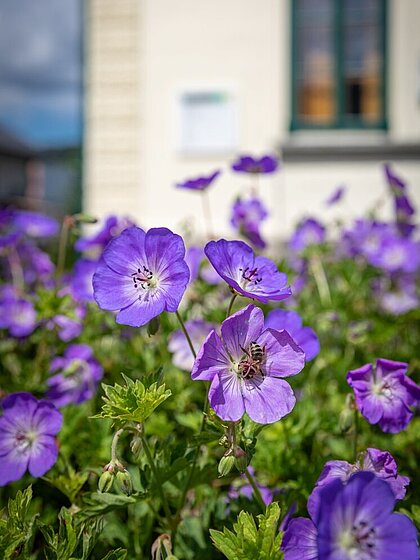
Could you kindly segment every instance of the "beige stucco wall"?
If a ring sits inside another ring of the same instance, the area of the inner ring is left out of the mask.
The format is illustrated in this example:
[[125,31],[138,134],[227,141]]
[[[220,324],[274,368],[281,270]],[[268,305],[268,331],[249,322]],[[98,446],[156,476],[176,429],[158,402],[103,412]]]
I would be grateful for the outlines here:
[[[182,89],[227,88],[235,94],[239,119],[237,152],[256,152],[272,151],[289,139],[290,73],[290,0],[119,0],[91,0],[92,9],[88,37],[88,52],[91,58],[88,73],[88,86],[85,202],[89,210],[100,214],[111,211],[132,214],[145,227],[165,225],[179,231],[186,225],[198,235],[203,233],[200,202],[198,194],[174,189],[174,182],[222,168],[226,171],[210,191],[210,200],[217,233],[227,235],[232,234],[229,225],[229,206],[234,197],[247,187],[247,180],[229,172],[229,164],[236,153],[188,156],[178,153],[176,139],[176,97]],[[340,213],[345,219],[357,215],[380,198],[385,190],[381,167],[378,163],[287,164],[279,175],[262,179],[260,190],[272,214],[264,230],[272,237],[287,234],[302,213],[320,213],[323,209],[322,202],[338,184],[347,184],[348,193]],[[416,0],[391,0],[389,18],[390,39],[389,56],[389,139],[400,142],[420,141],[420,110],[419,93],[420,37],[416,24],[420,19],[420,3]],[[301,134],[297,140],[305,144],[365,142],[364,134],[327,133]],[[397,162],[395,168],[408,179],[420,208],[420,162]],[[369,134],[367,138],[376,143],[381,136]]]

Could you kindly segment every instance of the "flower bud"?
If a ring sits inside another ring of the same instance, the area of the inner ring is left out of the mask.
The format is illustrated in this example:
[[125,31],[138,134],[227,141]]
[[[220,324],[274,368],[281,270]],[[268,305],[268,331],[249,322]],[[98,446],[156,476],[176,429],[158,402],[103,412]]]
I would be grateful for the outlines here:
[[130,445],[130,447],[136,461],[139,460],[141,452],[143,447],[141,437],[140,437],[136,435],[132,438]]
[[160,325],[160,320],[159,316],[156,316],[149,321],[147,325],[147,332],[149,336],[151,336],[155,335],[159,331]]
[[353,411],[348,408],[344,408],[341,412],[339,418],[339,425],[340,429],[343,433],[347,433],[353,425],[354,415]]
[[243,451],[240,447],[236,447],[234,452],[235,460],[234,458],[234,463],[239,472],[244,473],[248,465],[248,459],[247,455],[244,450]]
[[114,480],[114,475],[109,470],[105,470],[107,471],[103,472],[99,479],[98,484],[98,490],[102,493],[109,492],[112,488]]
[[232,454],[227,456],[223,456],[220,461],[218,467],[218,469],[219,477],[223,477],[228,475],[231,471],[235,463],[235,458]]
[[126,495],[129,496],[133,493],[133,488],[132,481],[130,473],[126,470],[123,471],[119,471],[116,475],[116,481],[118,489]]

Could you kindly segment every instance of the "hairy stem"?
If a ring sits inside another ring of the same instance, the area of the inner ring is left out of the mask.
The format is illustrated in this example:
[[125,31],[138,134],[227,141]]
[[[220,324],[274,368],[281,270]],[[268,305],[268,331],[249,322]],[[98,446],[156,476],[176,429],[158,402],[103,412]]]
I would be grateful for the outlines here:
[[234,293],[231,298],[229,304],[227,311],[226,318],[230,316],[233,306],[238,294]]
[[195,360],[196,356],[197,357],[196,351],[195,350],[191,339],[183,321],[181,316],[178,311],[175,311],[176,315],[180,324],[182,330],[186,338],[191,351]]
[[248,468],[245,470],[245,474],[249,482],[252,487],[256,501],[257,501],[263,512],[265,512],[266,508],[266,506],[264,502],[260,491],[253,477]]
[[157,487],[161,500],[165,513],[166,518],[168,523],[171,524],[172,515],[165,495],[163,491],[163,485],[159,469],[154,460],[150,449],[146,439],[144,435],[142,435],[142,441],[144,450],[150,467],[153,475],[155,479]]
[[357,461],[358,451],[358,441],[359,421],[359,417],[357,408],[355,406],[354,415],[354,419],[353,440],[353,449],[354,459],[355,463]]
[[121,436],[124,432],[124,428],[122,428],[116,431],[114,435],[112,440],[111,449],[111,462],[115,463],[118,459],[117,454],[117,448],[118,442]]

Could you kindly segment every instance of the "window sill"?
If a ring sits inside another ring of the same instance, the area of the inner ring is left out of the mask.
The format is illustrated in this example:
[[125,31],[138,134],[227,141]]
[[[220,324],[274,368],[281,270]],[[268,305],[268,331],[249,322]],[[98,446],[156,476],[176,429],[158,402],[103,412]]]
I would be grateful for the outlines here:
[[385,134],[377,131],[362,132],[358,131],[343,131],[310,132],[303,131],[294,133],[288,140],[279,145],[281,156],[284,162],[302,163],[311,162],[335,162],[405,160],[420,161],[420,142],[412,143],[399,143],[391,142]]

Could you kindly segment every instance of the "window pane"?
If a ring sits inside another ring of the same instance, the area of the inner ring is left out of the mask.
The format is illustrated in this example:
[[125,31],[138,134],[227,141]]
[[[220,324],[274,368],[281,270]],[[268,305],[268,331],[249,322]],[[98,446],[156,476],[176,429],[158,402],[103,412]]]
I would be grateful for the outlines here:
[[297,111],[299,119],[309,124],[324,125],[332,124],[336,119],[336,109],[335,100],[336,94],[334,56],[334,0],[296,0],[296,20],[297,24],[296,35],[297,89]]
[[381,103],[381,75],[383,62],[381,58],[381,0],[344,0],[343,6],[344,76],[344,111],[346,118],[356,118],[359,122],[374,123],[380,120],[383,110]]

